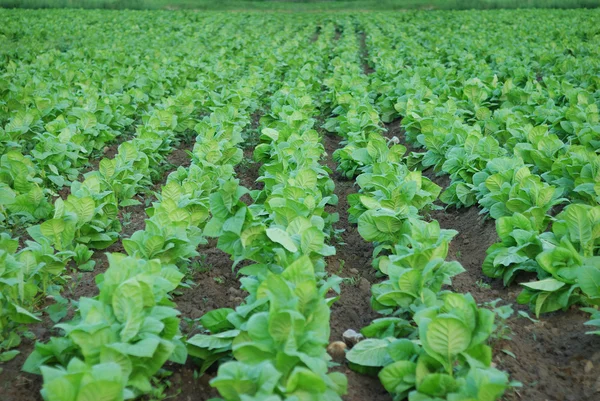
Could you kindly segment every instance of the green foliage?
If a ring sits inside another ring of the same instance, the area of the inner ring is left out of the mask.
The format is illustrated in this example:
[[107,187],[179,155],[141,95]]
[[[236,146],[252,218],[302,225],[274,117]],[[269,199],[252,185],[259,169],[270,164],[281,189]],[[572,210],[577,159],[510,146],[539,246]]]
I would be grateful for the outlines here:
[[439,301],[421,308],[413,317],[417,326],[414,330],[420,341],[403,338],[395,339],[388,336],[378,339],[371,339],[363,341],[349,351],[347,358],[352,364],[380,368],[378,375],[384,387],[398,399],[436,399],[457,400],[461,399],[496,400],[508,386],[507,375],[491,366],[491,349],[486,343],[493,330],[494,315],[490,310],[478,308],[471,295],[465,295],[449,293],[441,296]]
[[[325,350],[329,337],[329,306],[324,296],[326,287],[318,288],[315,273],[308,258],[305,256],[286,268],[280,276],[269,272],[265,280],[249,294],[255,302],[229,314],[226,319],[234,323],[235,329],[209,337],[213,340],[207,343],[206,336],[198,335],[189,340],[190,353],[200,355],[208,351],[222,352],[227,341],[236,361],[221,365],[216,378],[210,382],[226,400],[240,400],[242,396],[263,399],[277,395],[283,398],[306,397],[331,400],[342,400],[339,396],[345,394],[347,385],[345,376],[338,373],[327,373],[327,362],[329,358]],[[249,318],[243,309],[259,306],[264,312],[254,311]],[[226,339],[225,333],[235,333],[235,337]],[[214,344],[221,338],[221,344]]]
[[387,246],[379,246],[375,251],[375,256],[387,250],[391,254],[378,257],[374,262],[382,273],[386,274],[389,278],[381,283],[372,285],[372,305],[374,309],[383,314],[392,314],[396,316],[403,316],[420,307],[421,303],[426,303],[440,291],[443,285],[450,285],[452,277],[465,271],[457,261],[449,262],[445,261],[450,241],[457,233],[452,230],[441,230],[437,221],[429,223],[418,220],[410,219],[406,224],[406,230],[393,247]]
[[519,302],[534,305],[536,314],[564,309],[577,302],[585,301],[594,304],[598,304],[598,290],[596,285],[598,278],[596,265],[600,254],[600,206],[593,207],[587,205],[573,204],[568,206],[557,216],[555,221],[552,225],[552,231],[541,234],[540,238],[544,249],[537,255],[536,260],[539,265],[542,280],[536,282],[524,283],[525,288],[518,298]]
[[487,255],[482,266],[483,271],[488,277],[498,278],[502,277],[506,286],[512,282],[519,271],[536,272],[539,268],[534,259],[543,251],[543,245],[540,235],[547,227],[546,219],[538,220],[532,215],[527,217],[519,213],[515,213],[511,216],[500,217],[496,222],[496,230],[501,242],[492,245],[487,251]]
[[[350,220],[358,224],[358,232],[367,241],[376,243],[373,264],[385,278],[382,282],[372,285],[371,306],[383,316],[360,330],[367,339],[356,344],[346,355],[352,369],[363,373],[378,374],[383,386],[397,399],[423,400],[498,399],[509,385],[507,375],[491,367],[491,348],[486,344],[494,328],[494,313],[478,306],[471,296],[455,294],[443,289],[443,285],[451,285],[451,278],[465,270],[457,261],[446,261],[450,241],[457,233],[452,230],[442,230],[437,221],[424,222],[419,213],[435,209],[434,203],[441,189],[418,171],[410,171],[398,156],[404,153],[393,152],[395,140],[381,141],[375,128],[366,139],[349,124],[343,124],[359,110],[372,109],[372,99],[360,86],[369,80],[357,68],[355,27],[346,24],[339,40],[339,58],[334,59],[333,77],[328,83],[330,87],[329,100],[339,126],[330,121],[325,125],[345,138],[346,146],[337,152],[342,174],[351,177],[358,171],[364,172],[357,177],[359,192],[348,197]],[[440,136],[438,152],[422,156],[410,155],[407,160],[413,165],[433,165],[452,173],[456,179],[467,179],[487,166],[488,158],[503,155],[498,142],[457,125],[457,131],[465,140],[454,140],[449,132]],[[478,102],[479,107],[487,106],[488,93],[475,81],[463,90],[469,100]],[[467,144],[463,149],[456,147],[445,163],[442,151],[446,138],[452,145]],[[393,104],[384,102],[381,106],[383,118],[390,121],[395,113],[386,108]],[[361,119],[368,131],[369,121],[379,123],[378,115]],[[388,90],[383,82],[374,81],[374,87],[383,94]],[[408,130],[418,121],[406,117],[402,120]],[[352,82],[352,91],[343,92],[348,82]],[[422,121],[424,130],[428,123]]]
[[167,295],[178,286],[183,275],[173,266],[162,265],[157,260],[147,261],[118,254],[109,254],[109,269],[97,278],[99,295],[93,298],[80,298],[79,303],[79,314],[72,322],[56,325],[65,332],[65,338],[52,338],[48,344],[37,343],[35,350],[25,363],[24,370],[33,373],[41,373],[44,378],[43,396],[47,399],[80,399],[91,396],[117,400],[147,392],[151,387],[150,379],[168,359],[180,363],[185,362],[186,350],[180,338],[178,313]]
[[[471,296],[449,292],[452,278],[464,270],[458,262],[447,260],[450,240],[457,234],[426,216],[438,200],[455,207],[479,205],[495,221],[500,242],[489,248],[483,271],[510,284],[523,271],[537,274],[537,280],[526,283],[518,300],[543,314],[579,303],[588,306],[596,326],[599,301],[598,242],[600,159],[598,155],[598,42],[592,12],[495,12],[371,14],[330,16],[326,14],[123,13],[67,11],[1,11],[0,88],[0,226],[7,231],[25,227],[31,238],[20,250],[11,235],[0,236],[0,362],[16,357],[22,325],[40,320],[36,309],[47,294],[56,294],[68,262],[83,272],[94,268],[94,250],[107,248],[119,238],[124,208],[141,205],[136,196],[162,177],[168,155],[180,139],[197,139],[186,163],[175,167],[146,210],[145,228],[122,240],[125,254],[111,254],[109,271],[97,278],[100,295],[71,302],[78,309],[72,322],[57,324],[62,336],[37,345],[25,368],[44,376],[43,397],[48,400],[103,398],[120,400],[152,393],[155,376],[167,361],[184,363],[187,350],[202,372],[220,362],[213,385],[226,400],[340,399],[347,387],[345,376],[329,372],[329,319],[340,279],[327,276],[326,259],[335,254],[336,197],[322,139],[322,129],[343,141],[332,156],[341,177],[356,178],[359,192],[348,197],[350,219],[364,239],[375,244],[373,265],[384,278],[372,287],[371,305],[382,316],[361,330],[366,339],[347,354],[354,369],[378,374],[385,388],[399,400],[496,400],[507,387],[507,375],[491,367],[490,341],[495,313],[479,307]],[[177,269],[197,255],[206,237],[218,238],[217,246],[231,256],[247,296],[240,306],[211,311],[200,319],[200,332],[183,344],[171,295],[184,277]],[[245,158],[241,147],[257,110],[266,110],[260,119],[254,161],[261,164],[254,190],[241,186],[233,167]],[[416,169],[429,168],[451,179],[445,192]],[[384,138],[384,125],[401,117],[404,138]],[[66,300],[58,296],[47,312],[59,322]],[[117,150],[80,177],[101,152],[112,153]],[[72,27],[72,38],[63,35],[65,23]]]
[[[574,304],[597,305],[594,285],[587,284],[596,276],[592,265],[598,249],[594,239],[599,189],[599,180],[597,82],[593,77],[598,68],[595,45],[586,46],[586,56],[574,63],[572,54],[525,45],[524,38],[538,35],[542,31],[562,32],[561,41],[567,46],[581,46],[581,35],[565,26],[565,31],[555,25],[524,26],[519,24],[511,12],[498,12],[489,20],[485,13],[474,13],[470,16],[448,13],[443,20],[433,20],[417,14],[406,20],[407,30],[400,32],[387,28],[385,15],[377,25],[367,23],[369,62],[377,70],[371,86],[376,95],[375,107],[388,122],[401,116],[407,142],[424,151],[411,153],[407,159],[410,166],[429,168],[449,176],[450,184],[440,197],[445,204],[458,207],[479,205],[482,212],[496,220],[496,230],[501,242],[490,246],[482,268],[487,276],[503,279],[506,286],[516,280],[520,272],[535,273],[537,281],[521,283],[524,288],[517,300],[531,306],[537,314],[565,309]],[[552,19],[559,15],[579,23],[583,31],[593,30],[591,20],[576,12],[537,11],[537,15]],[[566,82],[564,78],[575,64],[587,67]],[[511,54],[529,54],[523,60],[515,61]],[[459,25],[462,33],[460,37],[452,32]],[[485,31],[481,30],[482,18],[487,20]],[[477,14],[477,21],[470,19]]]
[[331,288],[338,291],[340,278],[325,278],[325,257],[335,254],[335,249],[327,243],[334,231],[332,227],[338,216],[325,211],[326,206],[337,204],[328,170],[319,163],[325,152],[319,135],[313,128],[317,112],[315,95],[321,90],[319,79],[328,55],[334,26],[327,23],[315,46],[319,51],[295,54],[294,65],[284,77],[284,82],[271,98],[270,112],[261,118],[260,143],[254,150],[254,159],[263,163],[259,171],[261,188],[250,192],[253,203],[248,204],[240,199],[249,192],[239,185],[225,185],[210,197],[212,217],[206,227],[205,235],[219,237],[218,246],[233,257],[234,265],[245,260],[256,262],[240,269],[242,288],[250,293],[237,309],[221,309],[210,312],[200,319],[204,332],[188,339],[188,349],[203,372],[219,360],[224,361],[211,383],[225,400],[260,399],[319,399],[340,400],[347,387],[345,375],[328,372],[329,308],[334,299],[325,298]]
[[542,216],[546,216],[554,206],[566,200],[558,197],[560,193],[555,187],[542,182],[541,178],[537,175],[532,175],[528,167],[518,165],[514,167],[510,166],[515,164],[514,159],[502,160],[493,159],[489,163],[485,170],[474,175],[473,180],[478,192],[479,203],[483,208],[483,212],[488,212],[492,218],[497,219],[517,213],[523,214],[525,217],[534,216],[538,219]]
[[[187,353],[179,334],[179,318],[169,295],[181,284],[182,274],[175,266],[197,255],[198,244],[205,243],[204,233],[211,215],[210,205],[214,195],[220,195],[222,209],[231,211],[231,194],[244,195],[246,190],[234,178],[234,165],[242,160],[242,151],[237,147],[242,141],[241,131],[249,124],[262,96],[281,71],[265,62],[264,70],[247,67],[248,54],[268,53],[271,48],[255,40],[255,34],[245,37],[239,46],[244,49],[246,41],[255,43],[244,52],[232,51],[240,58],[227,62],[232,68],[223,67],[223,72],[199,78],[171,96],[165,98],[143,117],[134,139],[121,144],[116,158],[101,160],[99,170],[88,173],[82,182],[73,183],[71,195],[55,201],[55,217],[31,228],[29,232],[37,242],[29,242],[28,247],[19,253],[35,256],[44,262],[36,273],[46,272],[41,267],[52,268],[52,281],[58,282],[65,263],[73,258],[85,270],[92,266],[90,248],[103,248],[117,230],[119,207],[139,204],[132,198],[141,187],[147,185],[172,147],[171,142],[176,135],[193,132],[197,134],[189,168],[182,166],[170,174],[157,196],[157,201],[145,210],[148,218],[144,229],[123,240],[124,249],[130,256],[115,254],[109,256],[110,267],[106,273],[95,278],[101,294],[92,299],[84,298],[75,303],[79,308],[74,321],[57,325],[64,337],[53,338],[47,343],[38,342],[26,365],[26,371],[44,374],[42,394],[47,399],[85,399],[94,389],[93,397],[101,396],[108,399],[126,399],[152,393],[156,375],[167,361],[184,363]],[[30,278],[33,290],[43,290],[43,285]],[[2,309],[1,322],[6,318],[18,319]],[[115,365],[114,375],[105,376],[102,372]],[[15,346],[18,339],[11,336],[5,345]],[[9,274],[18,273],[11,259]],[[15,254],[16,248],[7,241],[9,251]],[[232,49],[237,45],[232,43],[221,50]],[[2,358],[15,357],[11,351]],[[315,30],[306,27],[306,36]],[[209,112],[208,116],[197,116],[201,112]]]

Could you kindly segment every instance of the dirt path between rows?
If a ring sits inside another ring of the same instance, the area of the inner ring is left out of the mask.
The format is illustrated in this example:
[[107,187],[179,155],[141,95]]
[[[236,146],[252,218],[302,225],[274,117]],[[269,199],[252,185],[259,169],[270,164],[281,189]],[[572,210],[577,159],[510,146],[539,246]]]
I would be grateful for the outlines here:
[[369,59],[369,55],[368,48],[366,44],[366,33],[363,31],[359,33],[359,38],[361,53],[362,68],[365,75],[370,75],[376,71],[370,66],[368,61]]
[[[340,147],[340,138],[332,135],[324,135],[323,140],[327,154],[325,161],[327,166],[333,171],[331,177],[335,184],[335,192],[340,202],[328,212],[339,212],[340,219],[335,228],[344,230],[341,234],[341,242],[331,244],[336,246],[336,255],[331,257],[327,258],[327,271],[331,274],[335,274],[346,279],[341,287],[341,297],[332,305],[330,322],[331,330],[330,342],[341,341],[343,332],[348,329],[358,331],[370,323],[379,316],[370,307],[371,284],[380,280],[375,277],[375,270],[371,265],[373,246],[361,238],[356,226],[348,224],[348,207],[347,196],[358,190],[353,181],[343,179],[335,171],[336,165],[332,158],[333,152]],[[382,386],[378,378],[359,374],[349,369],[347,365],[343,364],[336,369],[348,376],[349,392],[343,399],[347,401],[388,401],[392,399]]]

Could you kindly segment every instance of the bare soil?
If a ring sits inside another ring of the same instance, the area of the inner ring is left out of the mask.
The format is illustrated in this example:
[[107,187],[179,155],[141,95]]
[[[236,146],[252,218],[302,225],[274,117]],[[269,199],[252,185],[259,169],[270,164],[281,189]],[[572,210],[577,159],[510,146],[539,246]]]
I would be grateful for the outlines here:
[[[381,280],[375,276],[375,270],[371,266],[373,246],[362,239],[355,226],[348,223],[348,206],[347,197],[358,190],[353,181],[345,180],[335,172],[336,165],[331,156],[335,150],[339,148],[340,137],[324,135],[323,140],[327,154],[325,161],[327,166],[333,171],[332,178],[335,184],[335,193],[338,197],[338,205],[328,212],[339,212],[340,219],[335,228],[344,230],[341,234],[341,242],[334,244],[336,248],[336,255],[327,259],[327,269],[330,274],[334,274],[347,279],[342,283],[340,299],[332,305],[330,322],[331,330],[330,342],[343,340],[342,333],[348,329],[359,330],[373,321],[378,316],[370,307],[371,285]],[[382,386],[378,378],[362,375],[351,370],[343,363],[335,370],[347,374],[349,387],[348,394],[342,398],[347,401],[387,401],[393,399]]]
[[[243,150],[244,158],[242,162],[235,167],[236,177],[240,180],[240,184],[250,190],[258,189],[262,189],[264,185],[261,183],[256,182],[259,176],[260,163],[255,162],[253,158],[254,149],[259,140],[259,131],[260,119],[264,113],[257,110],[251,117],[251,124],[248,130],[246,130],[246,143],[243,144]],[[248,204],[251,200],[248,195],[244,199]]]
[[[212,310],[225,307],[234,308],[242,303],[245,293],[239,288],[240,284],[235,274],[232,270],[232,262],[227,254],[216,248],[216,241],[212,241],[198,251],[203,255],[202,270],[195,273],[192,278],[193,285],[189,288],[181,289],[180,294],[174,298],[178,309],[184,318],[192,320],[197,319],[206,313]],[[198,379],[194,373],[197,368],[190,358],[185,365],[170,364],[165,368],[173,372],[172,376],[168,379],[170,386],[166,392],[174,401],[203,401],[219,396],[218,392],[209,385],[209,381],[216,375],[216,368],[212,368]],[[184,335],[193,336],[195,324],[182,322]]]

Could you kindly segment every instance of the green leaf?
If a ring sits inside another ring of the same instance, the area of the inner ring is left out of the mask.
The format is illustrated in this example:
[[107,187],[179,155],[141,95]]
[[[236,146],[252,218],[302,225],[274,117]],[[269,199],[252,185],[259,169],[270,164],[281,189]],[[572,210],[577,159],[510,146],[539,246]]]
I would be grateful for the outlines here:
[[204,328],[208,330],[212,333],[214,333],[234,328],[233,326],[228,320],[227,322],[227,317],[229,314],[234,312],[234,310],[230,308],[220,308],[208,312],[200,318],[200,322]]
[[113,401],[122,398],[123,386],[120,382],[113,382],[98,380],[81,386],[76,401]]
[[468,328],[460,319],[450,316],[440,315],[431,321],[428,326],[426,332],[427,342],[432,350],[445,357],[449,361],[456,355],[464,351],[468,348],[471,341],[471,334]]
[[77,216],[78,220],[78,226],[89,222],[93,219],[95,212],[95,203],[92,197],[75,198],[74,196],[70,196],[68,201],[66,202],[67,208],[75,212]]
[[[211,335],[197,334],[195,335],[187,341],[187,345],[210,350],[219,350],[223,348],[230,348],[234,337],[240,331],[231,331],[229,336],[225,336],[221,337],[215,335]],[[190,349],[190,353],[193,354],[193,353]]]
[[351,362],[362,366],[379,367],[385,366],[393,362],[392,358],[390,357],[388,349],[389,341],[380,339],[367,339],[360,342],[356,345],[346,354],[346,358]]
[[566,221],[570,240],[573,242],[579,242],[581,245],[585,256],[592,256],[590,251],[586,252],[593,242],[592,227],[592,223],[584,205],[571,204],[561,214],[565,221]]
[[359,198],[361,203],[368,209],[373,209],[380,208],[381,204],[375,199],[371,197],[365,195],[361,195]]
[[39,322],[42,320],[32,313],[21,307],[15,304],[11,304],[14,309],[14,312],[11,317],[12,320],[17,323],[21,323],[26,324]]
[[301,247],[302,253],[307,254],[307,255],[311,252],[317,252],[321,250],[323,246],[325,239],[325,235],[322,230],[315,227],[311,227],[301,233]]
[[428,374],[417,386],[418,391],[433,397],[443,397],[447,394],[454,391],[458,388],[457,381],[449,375],[440,373]]
[[551,278],[546,279],[534,282],[525,283],[521,283],[523,286],[534,290],[551,292],[559,289],[563,287],[567,283]]
[[297,185],[301,187],[309,190],[313,190],[317,185],[317,174],[315,171],[308,169],[304,169],[297,173],[295,178]]
[[139,331],[143,322],[143,312],[144,300],[143,291],[139,284],[135,281],[127,281],[119,286],[115,292],[112,299],[112,304],[115,316],[123,325],[121,332],[121,341],[126,342],[132,339]]
[[270,128],[263,128],[261,132],[261,133],[273,141],[277,141],[279,137],[279,133],[277,130]]
[[596,260],[596,265],[586,265],[579,268],[578,273],[578,282],[582,291],[588,296],[592,298],[600,298],[600,270],[595,266],[598,266],[597,262],[600,258],[591,258]]
[[241,234],[245,219],[246,215],[247,207],[242,207],[236,212],[234,216],[226,220],[222,227],[222,231],[230,232],[234,233],[239,236]]
[[385,389],[392,394],[401,394],[415,387],[416,377],[416,365],[414,362],[406,361],[398,361],[384,367],[379,374],[379,378]]
[[10,350],[12,351],[7,351],[0,353],[0,362],[7,362],[13,359],[18,355],[20,354],[20,351],[16,350]]
[[396,361],[410,360],[412,357],[418,353],[418,348],[413,341],[403,338],[390,343],[388,349],[391,357]]
[[65,247],[70,244],[74,237],[74,229],[70,225],[70,224],[59,218],[54,218],[44,222],[40,225],[40,229],[41,233],[51,241],[58,250],[65,250]]
[[298,249],[296,245],[288,233],[281,229],[277,227],[267,228],[266,232],[267,236],[273,241],[281,245],[290,252],[294,253],[298,251]]

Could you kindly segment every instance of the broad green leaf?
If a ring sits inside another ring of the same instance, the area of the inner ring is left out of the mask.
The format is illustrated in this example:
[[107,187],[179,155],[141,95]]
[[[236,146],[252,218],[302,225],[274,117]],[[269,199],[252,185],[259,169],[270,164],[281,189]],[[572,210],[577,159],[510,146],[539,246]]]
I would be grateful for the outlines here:
[[[600,298],[600,270],[597,263],[583,266],[578,269],[578,273],[577,278],[582,291],[588,296],[592,298]],[[599,258],[592,258],[597,262]]]
[[296,245],[288,233],[281,229],[277,227],[271,227],[266,230],[267,237],[273,241],[283,246],[284,248],[293,253],[299,251]]
[[385,389],[392,394],[401,394],[415,386],[416,378],[415,374],[416,372],[416,365],[414,362],[406,361],[398,361],[384,367],[379,374],[379,378]]
[[393,362],[389,354],[388,347],[390,341],[379,339],[367,339],[360,342],[356,345],[345,355],[349,362],[364,366],[379,367],[385,366]]
[[546,279],[534,282],[521,283],[523,286],[534,290],[551,292],[559,289],[566,285],[566,283],[560,281],[553,278]]
[[471,340],[471,333],[465,324],[457,318],[443,315],[434,319],[429,323],[426,334],[428,343],[432,350],[443,356],[448,360],[467,349]]

